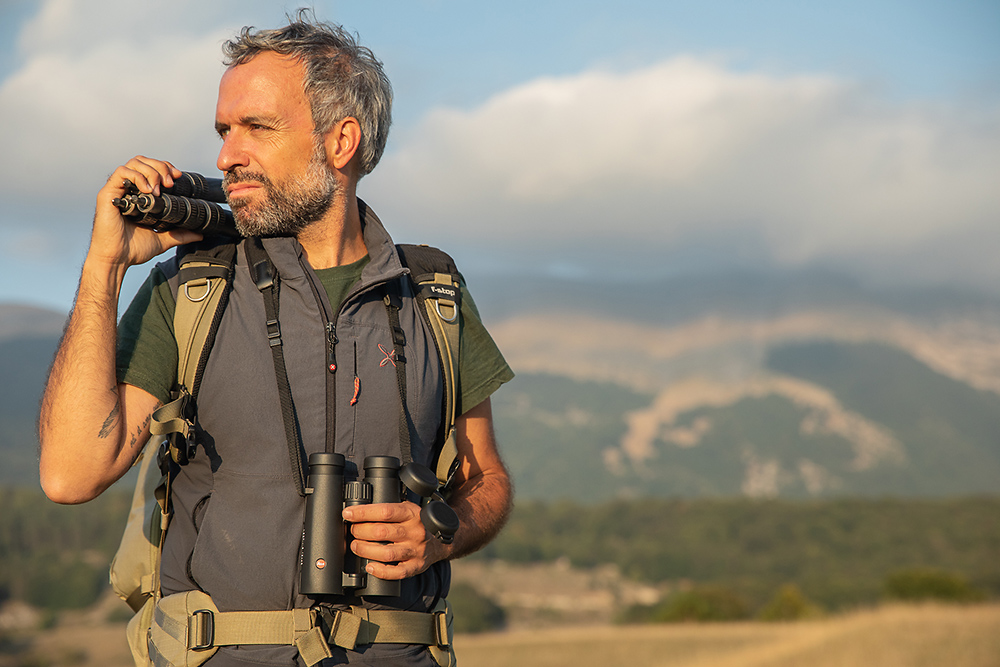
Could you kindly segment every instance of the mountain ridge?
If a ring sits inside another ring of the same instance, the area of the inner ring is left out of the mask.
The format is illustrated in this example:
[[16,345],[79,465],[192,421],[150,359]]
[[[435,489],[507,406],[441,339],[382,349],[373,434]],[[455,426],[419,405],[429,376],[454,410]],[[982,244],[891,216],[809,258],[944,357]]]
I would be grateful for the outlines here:
[[[593,286],[577,282],[516,280],[472,288],[491,333],[519,377],[493,397],[498,433],[521,498],[592,500],[647,495],[674,496],[735,495],[763,496],[934,495],[1000,491],[1000,424],[1000,301],[989,295],[941,289],[875,290],[835,273],[801,272],[738,273],[646,284]],[[0,370],[18,381],[0,389],[0,402],[15,406],[0,420],[0,481],[37,478],[33,466],[38,396],[66,315],[0,303]],[[842,358],[847,377],[823,358]]]

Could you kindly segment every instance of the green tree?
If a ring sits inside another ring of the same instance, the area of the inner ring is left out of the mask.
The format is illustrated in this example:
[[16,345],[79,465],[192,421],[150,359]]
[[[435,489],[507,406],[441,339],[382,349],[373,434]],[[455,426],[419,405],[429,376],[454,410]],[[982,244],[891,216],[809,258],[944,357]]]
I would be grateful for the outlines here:
[[502,629],[506,624],[506,613],[495,601],[479,592],[475,587],[465,583],[456,583],[452,585],[448,598],[449,603],[452,607],[454,615],[454,632],[459,633],[471,633],[484,632]]
[[791,621],[817,617],[822,613],[819,607],[807,599],[798,586],[794,584],[786,584],[780,588],[766,605],[758,612],[758,619],[765,621]]
[[890,599],[910,602],[915,601],[933,600],[953,602],[973,602],[985,599],[984,593],[972,587],[964,576],[943,570],[931,568],[910,568],[892,573],[886,579],[884,588],[886,596]]
[[32,570],[27,581],[25,601],[34,606],[49,609],[78,609],[86,607],[95,602],[106,587],[107,574],[105,569],[96,567],[77,559],[69,561],[55,557],[45,559]]
[[720,586],[705,585],[677,593],[669,597],[653,611],[652,620],[656,622],[713,621],[728,621],[744,619],[749,616],[749,606],[744,598],[730,589]]

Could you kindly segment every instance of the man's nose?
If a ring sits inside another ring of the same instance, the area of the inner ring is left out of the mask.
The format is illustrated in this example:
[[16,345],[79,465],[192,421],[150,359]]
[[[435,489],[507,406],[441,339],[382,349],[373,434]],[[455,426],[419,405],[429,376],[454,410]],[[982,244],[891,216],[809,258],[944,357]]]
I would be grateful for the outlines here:
[[227,172],[236,167],[246,167],[249,163],[249,157],[241,140],[231,131],[225,138],[217,160],[217,168],[223,172]]

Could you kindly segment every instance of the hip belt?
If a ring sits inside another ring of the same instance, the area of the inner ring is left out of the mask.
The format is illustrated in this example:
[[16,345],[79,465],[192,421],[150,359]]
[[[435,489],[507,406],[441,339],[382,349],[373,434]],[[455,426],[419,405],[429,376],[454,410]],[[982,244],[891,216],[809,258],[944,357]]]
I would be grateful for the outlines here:
[[203,663],[222,646],[247,645],[294,645],[303,659],[310,667],[333,655],[330,646],[351,650],[358,646],[374,643],[391,643],[427,645],[438,663],[445,666],[454,664],[451,649],[452,615],[446,601],[442,600],[429,612],[394,610],[371,610],[355,606],[345,610],[321,608],[274,611],[219,611],[209,595],[200,591],[190,591],[161,598],[155,607],[148,637],[149,660],[156,667],[194,667]]

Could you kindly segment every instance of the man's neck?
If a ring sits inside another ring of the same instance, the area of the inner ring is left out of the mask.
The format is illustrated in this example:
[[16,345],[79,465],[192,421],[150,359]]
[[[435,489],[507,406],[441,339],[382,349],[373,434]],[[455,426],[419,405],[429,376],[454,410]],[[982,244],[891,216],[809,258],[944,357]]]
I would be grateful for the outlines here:
[[338,193],[326,215],[300,232],[297,237],[311,266],[315,269],[323,269],[353,263],[364,257],[368,253],[363,238],[358,204],[354,191],[342,194]]

